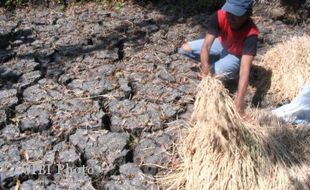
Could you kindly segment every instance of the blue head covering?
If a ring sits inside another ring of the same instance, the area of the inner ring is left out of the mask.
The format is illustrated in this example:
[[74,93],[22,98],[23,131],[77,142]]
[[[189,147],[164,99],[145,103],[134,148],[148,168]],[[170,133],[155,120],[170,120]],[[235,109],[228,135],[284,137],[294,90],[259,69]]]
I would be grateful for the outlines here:
[[223,7],[222,6],[222,10],[226,10],[225,11],[237,16],[243,16],[247,11],[252,9],[253,4],[253,0],[227,0]]

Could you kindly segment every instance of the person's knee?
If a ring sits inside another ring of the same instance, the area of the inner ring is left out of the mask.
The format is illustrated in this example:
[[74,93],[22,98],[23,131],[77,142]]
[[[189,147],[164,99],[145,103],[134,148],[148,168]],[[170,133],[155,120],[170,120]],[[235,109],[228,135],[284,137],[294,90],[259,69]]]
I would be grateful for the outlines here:
[[214,75],[218,78],[223,81],[232,80],[236,79],[237,77],[238,79],[238,72],[233,68],[228,67],[230,66],[226,66],[226,67],[222,65],[215,65],[214,70]]
[[188,42],[184,44],[178,49],[178,53],[184,55],[190,55],[192,52],[192,50]]
[[178,49],[178,53],[182,55],[186,56],[192,59],[199,61],[200,59],[200,46],[201,40],[196,40],[198,41],[188,42],[184,44]]
[[184,44],[183,44],[181,48],[183,49],[183,51],[189,52],[193,51],[192,50],[188,42]]
[[235,75],[231,73],[227,73],[228,72],[224,73],[221,73],[213,75],[216,76],[214,77],[224,82],[229,81],[235,80],[238,79],[238,76]]

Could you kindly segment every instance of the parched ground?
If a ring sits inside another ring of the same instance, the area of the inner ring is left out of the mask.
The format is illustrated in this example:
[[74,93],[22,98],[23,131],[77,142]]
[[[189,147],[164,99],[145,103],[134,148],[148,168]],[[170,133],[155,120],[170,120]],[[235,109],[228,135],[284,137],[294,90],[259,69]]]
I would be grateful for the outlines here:
[[[203,37],[207,29],[207,20],[209,13],[193,15],[187,15],[161,5],[128,3],[122,10],[107,10],[95,3],[76,7],[71,7],[66,10],[41,8],[29,10],[25,9],[12,12],[3,12],[0,17],[0,78],[0,155],[1,189],[14,189],[18,187],[23,190],[42,189],[121,189],[128,190],[157,189],[154,177],[161,171],[161,167],[170,162],[172,158],[170,147],[174,142],[181,127],[186,125],[186,120],[191,113],[197,84],[199,83],[197,63],[178,55],[176,50],[183,42]],[[291,35],[309,32],[309,27],[291,26],[257,15],[255,18],[261,31],[259,50],[260,55],[272,45]]]

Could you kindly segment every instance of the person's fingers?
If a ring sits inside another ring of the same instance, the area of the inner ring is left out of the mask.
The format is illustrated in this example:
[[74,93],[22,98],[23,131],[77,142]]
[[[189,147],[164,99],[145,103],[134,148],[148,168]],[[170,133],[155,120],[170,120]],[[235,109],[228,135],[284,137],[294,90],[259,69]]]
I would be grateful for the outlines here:
[[251,123],[255,122],[255,120],[253,116],[245,113],[244,114],[243,113],[241,117],[244,122]]
[[213,75],[211,71],[209,70],[205,70],[201,69],[201,66],[200,68],[200,72],[198,74],[199,78],[203,79],[204,77],[208,76],[212,77]]
[[199,72],[198,75],[200,79],[202,79],[207,76],[204,72]]

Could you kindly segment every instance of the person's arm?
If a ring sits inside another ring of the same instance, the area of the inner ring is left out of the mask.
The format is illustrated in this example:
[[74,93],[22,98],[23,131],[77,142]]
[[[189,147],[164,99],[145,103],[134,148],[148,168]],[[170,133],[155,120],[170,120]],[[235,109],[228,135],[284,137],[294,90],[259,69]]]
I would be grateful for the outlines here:
[[249,78],[251,66],[254,58],[257,52],[258,35],[253,35],[248,37],[244,40],[244,45],[241,60],[238,89],[237,94],[235,100],[235,105],[240,115],[244,116],[244,99],[249,81]]
[[209,55],[211,47],[215,39],[219,34],[220,32],[220,28],[219,28],[217,12],[215,12],[210,16],[209,21],[208,28],[208,32],[205,37],[204,43],[200,53],[201,67],[200,75],[202,78],[208,75],[209,75],[213,74],[210,72],[209,65]]
[[215,36],[210,34],[207,34],[204,41],[201,51],[200,55],[201,65],[200,75],[202,78],[209,75],[211,76],[211,73],[209,67],[209,53],[212,45],[215,39]]
[[244,114],[244,99],[248,85],[249,81],[250,70],[251,68],[252,62],[254,58],[254,56],[252,55],[243,55],[241,58],[241,64],[240,68],[238,88],[236,97],[234,102],[238,112],[242,115]]

